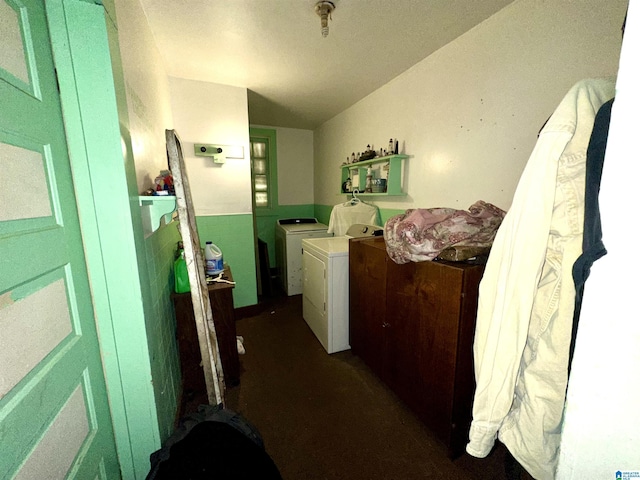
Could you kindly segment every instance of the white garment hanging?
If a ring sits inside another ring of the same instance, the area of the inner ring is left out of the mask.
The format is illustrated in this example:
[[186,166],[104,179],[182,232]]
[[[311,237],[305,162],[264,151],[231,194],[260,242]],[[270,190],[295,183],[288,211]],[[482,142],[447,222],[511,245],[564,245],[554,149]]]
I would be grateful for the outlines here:
[[328,229],[328,233],[332,233],[336,236],[344,236],[351,225],[360,223],[380,226],[379,212],[377,207],[356,199],[355,203],[351,201],[340,204],[334,206],[331,213]]
[[474,349],[476,387],[468,453],[477,457],[485,457],[493,446],[497,435],[522,466],[537,480],[553,480],[557,463],[567,378],[568,356],[575,296],[571,267],[581,252],[582,230],[584,215],[584,171],[586,152],[596,113],[602,104],[615,95],[614,81],[590,79],[579,82],[569,91],[543,129],[518,185],[512,205],[497,233],[480,286]]

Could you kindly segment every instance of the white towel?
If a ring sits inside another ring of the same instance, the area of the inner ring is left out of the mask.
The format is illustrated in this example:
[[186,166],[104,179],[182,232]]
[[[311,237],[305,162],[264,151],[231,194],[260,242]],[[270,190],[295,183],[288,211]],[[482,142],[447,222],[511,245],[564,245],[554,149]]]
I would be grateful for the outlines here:
[[379,214],[378,207],[360,201],[352,205],[350,202],[339,204],[334,206],[331,213],[328,229],[328,233],[332,233],[336,236],[344,236],[351,225],[356,224],[364,224],[380,226]]

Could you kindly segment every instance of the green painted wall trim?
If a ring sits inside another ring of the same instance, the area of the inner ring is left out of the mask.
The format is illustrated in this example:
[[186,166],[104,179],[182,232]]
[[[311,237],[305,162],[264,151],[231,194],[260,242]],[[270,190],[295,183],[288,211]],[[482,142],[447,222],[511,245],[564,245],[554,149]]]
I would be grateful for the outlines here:
[[383,225],[392,217],[396,215],[403,214],[406,212],[406,209],[400,209],[402,210],[394,209],[380,209],[380,214]]
[[329,206],[325,205],[320,205],[316,204],[314,207],[314,215],[318,220],[320,222],[328,225],[330,219],[330,215],[334,205]]
[[269,215],[278,207],[278,186],[277,163],[277,143],[276,130],[272,129],[250,127],[249,131],[250,135],[250,139],[256,138],[261,139],[265,139],[268,141],[269,149],[268,153],[269,163],[269,175],[270,201],[269,207],[255,207],[255,212],[256,216]]
[[[102,6],[80,0],[47,0],[46,7],[56,66],[59,78],[63,113],[90,278],[117,448],[123,479],[144,479],[149,471],[149,455],[160,447],[157,410],[151,371],[143,302],[144,290],[141,280],[148,273],[139,271],[134,224],[140,222],[137,200],[128,189],[129,178],[123,160],[117,103],[109,42],[117,37],[114,24],[105,20],[105,12]],[[124,138],[127,148],[131,148],[129,138]]]
[[196,217],[196,224],[201,245],[203,249],[206,241],[211,241],[222,250],[224,262],[230,266],[236,284],[233,290],[234,307],[238,308],[257,304],[257,286],[253,226],[253,216],[249,214],[237,215],[201,216]]
[[142,226],[141,210],[138,204],[138,188],[134,152],[131,146],[130,127],[126,91],[126,84],[122,65],[117,28],[116,10],[112,0],[108,0],[105,6],[107,13],[107,28],[111,57],[111,61],[121,136],[127,148],[124,159],[124,167],[126,182],[130,200],[133,233],[143,305],[147,345],[149,352],[148,362],[151,372],[160,442],[169,437],[173,431],[180,393],[180,384],[179,358],[176,341],[175,328],[170,282],[172,275],[175,248],[179,238],[176,221],[160,228],[146,239]]

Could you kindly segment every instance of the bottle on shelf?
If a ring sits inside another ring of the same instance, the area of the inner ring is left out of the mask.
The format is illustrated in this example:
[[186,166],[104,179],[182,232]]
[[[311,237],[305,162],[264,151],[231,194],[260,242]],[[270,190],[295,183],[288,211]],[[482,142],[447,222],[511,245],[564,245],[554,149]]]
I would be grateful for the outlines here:
[[394,143],[393,138],[390,138],[388,148],[387,154],[390,155],[392,155],[394,152],[394,147],[395,147]]
[[365,193],[372,193],[372,178],[373,180],[372,169],[370,165],[367,169],[367,172],[365,186]]

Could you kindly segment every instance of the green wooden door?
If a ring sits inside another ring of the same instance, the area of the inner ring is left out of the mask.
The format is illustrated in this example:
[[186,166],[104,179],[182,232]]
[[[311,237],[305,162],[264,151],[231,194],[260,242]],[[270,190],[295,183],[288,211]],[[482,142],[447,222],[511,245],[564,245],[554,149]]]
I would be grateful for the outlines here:
[[0,0],[0,184],[0,479],[119,478],[120,474],[108,404],[67,149],[43,0]]

